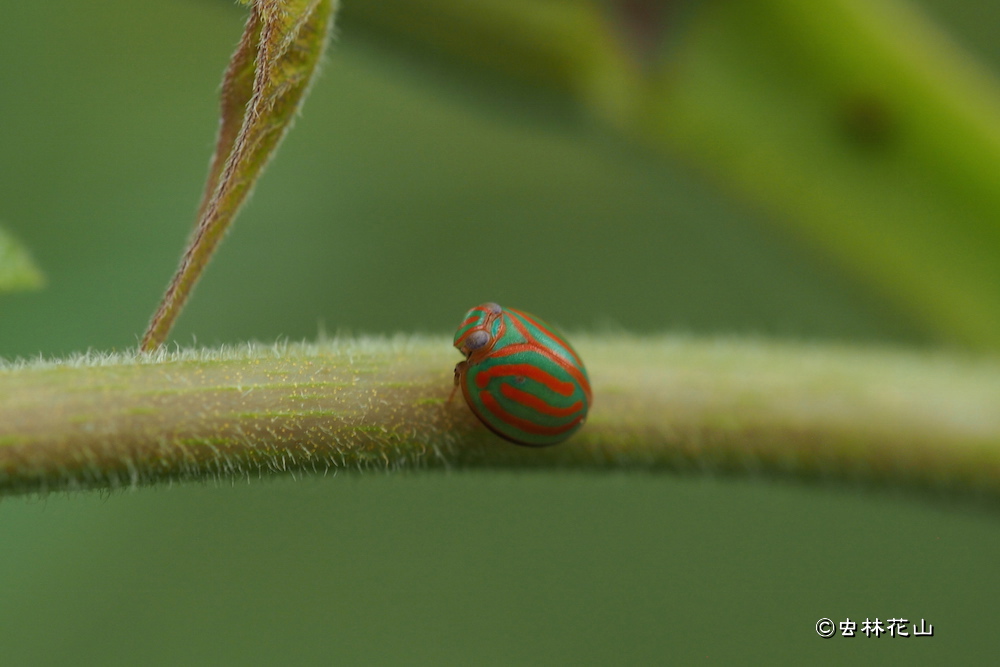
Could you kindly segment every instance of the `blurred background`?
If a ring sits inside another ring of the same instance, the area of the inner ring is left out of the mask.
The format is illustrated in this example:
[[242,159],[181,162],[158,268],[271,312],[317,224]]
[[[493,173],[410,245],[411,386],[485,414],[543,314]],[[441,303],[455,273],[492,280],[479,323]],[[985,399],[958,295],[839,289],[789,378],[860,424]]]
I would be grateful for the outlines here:
[[[929,0],[853,14],[849,0],[800,4],[775,0],[671,3],[564,0],[530,3],[358,0],[343,11],[335,44],[301,116],[190,301],[172,337],[182,345],[313,338],[319,333],[451,332],[466,309],[487,299],[529,310],[570,330],[691,333],[995,351],[1000,339],[996,186],[1000,6],[989,0]],[[354,663],[601,664],[631,662],[837,661],[875,654],[887,662],[971,662],[992,644],[1000,541],[995,516],[967,503],[851,488],[684,476],[456,472],[380,475],[166,488],[0,501],[0,646],[9,664]],[[247,12],[223,0],[173,0],[153,4],[108,0],[99,4],[13,3],[0,26],[0,224],[28,246],[49,281],[43,291],[0,294],[0,356],[7,358],[129,348],[137,343],[183,251],[214,142],[218,84]],[[936,627],[933,639],[821,639],[813,629],[820,618],[924,618]]]

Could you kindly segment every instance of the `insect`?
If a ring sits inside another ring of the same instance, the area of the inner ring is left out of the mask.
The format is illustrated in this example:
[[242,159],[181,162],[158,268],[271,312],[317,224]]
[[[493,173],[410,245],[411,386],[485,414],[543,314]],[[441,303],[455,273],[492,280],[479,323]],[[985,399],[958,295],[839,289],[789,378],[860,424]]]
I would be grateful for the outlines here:
[[466,401],[473,412],[487,427],[502,437],[515,443],[530,446],[547,446],[563,441],[574,433],[584,424],[592,399],[588,375],[581,359],[568,342],[548,324],[532,315],[493,303],[485,303],[468,311],[454,336],[454,346],[467,358],[456,365],[454,373],[455,387],[461,386]]

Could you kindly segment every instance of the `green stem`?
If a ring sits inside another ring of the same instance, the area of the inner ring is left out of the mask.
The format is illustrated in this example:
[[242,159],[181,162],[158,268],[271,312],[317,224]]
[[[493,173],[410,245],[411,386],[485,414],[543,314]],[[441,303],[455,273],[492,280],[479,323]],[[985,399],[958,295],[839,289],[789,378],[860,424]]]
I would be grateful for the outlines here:
[[519,447],[498,439],[478,423],[460,397],[448,404],[456,355],[444,338],[338,341],[319,344],[121,356],[0,367],[0,494],[71,488],[106,488],[175,480],[372,468],[481,467],[760,471],[802,478],[858,479],[1000,493],[1000,362],[914,352],[735,341],[702,341],[680,338],[585,338],[573,340],[589,366],[596,401],[587,424],[571,441],[544,450]]

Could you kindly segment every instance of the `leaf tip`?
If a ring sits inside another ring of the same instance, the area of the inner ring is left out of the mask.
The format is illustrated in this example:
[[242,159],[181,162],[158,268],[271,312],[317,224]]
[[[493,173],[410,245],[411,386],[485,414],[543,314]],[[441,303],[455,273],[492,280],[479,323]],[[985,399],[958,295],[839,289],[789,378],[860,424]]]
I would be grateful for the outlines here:
[[44,287],[46,280],[44,274],[37,265],[25,246],[2,228],[0,228],[0,292],[12,291],[36,290]]

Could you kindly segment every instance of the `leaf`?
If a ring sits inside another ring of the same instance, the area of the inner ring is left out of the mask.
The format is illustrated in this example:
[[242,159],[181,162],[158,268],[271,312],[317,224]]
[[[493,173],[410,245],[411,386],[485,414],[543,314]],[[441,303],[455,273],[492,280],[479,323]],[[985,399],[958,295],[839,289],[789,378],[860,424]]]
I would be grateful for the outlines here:
[[230,62],[222,84],[220,130],[194,232],[177,270],[141,343],[141,350],[149,351],[162,344],[204,268],[290,126],[316,72],[331,31],[337,0],[255,0],[242,39]]
[[38,289],[44,285],[45,279],[43,274],[34,262],[31,256],[25,247],[2,228],[0,228],[0,292]]
[[[954,45],[916,6],[896,0],[755,0],[748,2],[660,2],[653,0],[367,0],[346,8],[374,26],[425,43],[432,49],[565,92],[630,138],[688,162],[753,207],[762,209],[823,260],[831,260],[940,341],[1000,350],[1000,102],[1000,85],[995,76]],[[644,15],[662,17],[665,26],[648,26]]]
[[931,22],[909,5],[885,0],[827,0],[807,6],[797,0],[761,0],[704,6],[672,63],[672,83],[650,94],[648,106],[654,110],[641,132],[690,159],[741,196],[767,206],[778,222],[909,314],[913,321],[942,341],[989,349],[1000,349],[1000,216],[1000,83],[948,40]]

